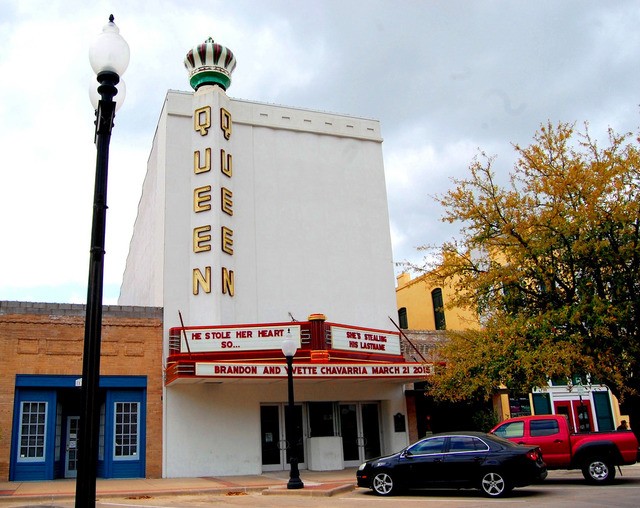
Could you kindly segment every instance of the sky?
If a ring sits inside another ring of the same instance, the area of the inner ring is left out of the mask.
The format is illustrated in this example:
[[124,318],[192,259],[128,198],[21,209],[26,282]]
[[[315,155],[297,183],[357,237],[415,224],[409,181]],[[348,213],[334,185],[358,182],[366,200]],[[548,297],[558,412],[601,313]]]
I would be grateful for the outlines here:
[[201,1],[1,0],[0,5],[0,211],[0,300],[70,303],[86,303],[93,188],[95,175],[94,114],[87,92],[94,81],[87,50],[112,13],[131,50],[131,62],[123,76],[127,95],[116,117],[110,152],[104,291],[104,304],[116,304],[151,144],[167,90],[191,91],[183,61],[188,50],[210,37],[231,49],[238,61],[228,93],[230,97],[380,120],[394,261],[420,264],[425,254],[416,247],[439,244],[456,236],[458,228],[441,222],[442,212],[434,198],[453,187],[452,178],[465,178],[470,163],[480,150],[497,157],[494,170],[505,181],[515,162],[513,144],[527,145],[544,122],[588,123],[591,134],[605,143],[607,129],[637,132],[640,124],[640,2],[633,0],[492,0],[267,0]]

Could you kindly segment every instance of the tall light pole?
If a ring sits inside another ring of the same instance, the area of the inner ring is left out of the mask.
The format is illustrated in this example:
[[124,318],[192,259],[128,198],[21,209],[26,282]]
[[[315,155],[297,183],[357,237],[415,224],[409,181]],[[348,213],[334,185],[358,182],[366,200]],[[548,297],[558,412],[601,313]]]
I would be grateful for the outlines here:
[[288,381],[288,405],[285,417],[286,421],[285,426],[287,434],[287,439],[290,444],[290,477],[286,487],[289,489],[299,489],[305,487],[300,478],[297,453],[297,443],[299,438],[294,413],[295,402],[294,400],[293,377],[293,359],[297,350],[297,343],[292,337],[289,329],[285,338],[282,344],[282,351],[287,363]]
[[116,87],[129,62],[129,46],[120,35],[112,14],[102,32],[90,47],[89,57],[92,68],[97,75],[99,100],[96,108],[95,139],[97,153],[87,298],[83,358],[82,391],[83,408],[81,413],[78,444],[78,461],[75,508],[86,508],[95,506],[96,492],[96,480],[99,440],[100,412],[99,388],[102,312],[103,282],[109,146],[116,106],[114,98],[118,92]]

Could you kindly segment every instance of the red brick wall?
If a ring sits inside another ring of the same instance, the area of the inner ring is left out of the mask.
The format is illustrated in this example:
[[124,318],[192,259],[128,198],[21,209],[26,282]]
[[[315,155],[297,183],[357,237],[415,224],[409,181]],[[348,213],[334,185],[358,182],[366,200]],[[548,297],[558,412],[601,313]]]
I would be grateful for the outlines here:
[[[15,382],[16,374],[81,375],[84,332],[84,305],[70,304],[48,304],[2,301],[0,305],[0,481],[8,480],[9,470]],[[105,306],[103,310],[103,323],[101,357],[101,375],[146,375],[147,379],[146,476],[150,478],[159,478],[162,474],[162,310],[155,308]]]

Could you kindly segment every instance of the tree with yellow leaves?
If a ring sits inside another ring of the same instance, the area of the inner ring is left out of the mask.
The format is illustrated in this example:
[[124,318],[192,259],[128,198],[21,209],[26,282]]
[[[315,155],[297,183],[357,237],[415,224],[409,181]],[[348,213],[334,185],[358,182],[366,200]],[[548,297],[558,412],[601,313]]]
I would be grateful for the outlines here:
[[525,393],[549,380],[587,374],[609,386],[618,395],[640,394],[640,139],[610,131],[607,146],[600,148],[587,131],[577,132],[571,124],[548,124],[540,128],[529,147],[514,146],[518,156],[509,185],[498,185],[493,168],[495,159],[482,154],[471,163],[469,178],[454,181],[455,187],[437,198],[444,209],[443,221],[460,225],[460,237],[437,248],[437,267],[428,271],[443,284],[455,284],[456,296],[450,305],[474,309],[482,326],[481,331],[449,332],[450,339],[439,353],[447,364],[435,374],[431,388],[435,396],[456,400],[480,395],[487,397],[499,386]]

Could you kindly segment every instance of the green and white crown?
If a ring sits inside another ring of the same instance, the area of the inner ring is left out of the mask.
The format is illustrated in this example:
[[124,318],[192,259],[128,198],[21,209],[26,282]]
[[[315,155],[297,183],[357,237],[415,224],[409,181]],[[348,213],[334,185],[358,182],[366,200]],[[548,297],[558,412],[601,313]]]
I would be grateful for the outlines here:
[[202,85],[219,85],[226,91],[231,83],[231,75],[236,66],[236,60],[231,50],[217,43],[210,36],[205,42],[196,46],[189,51],[186,56],[184,62],[186,68],[189,73],[190,84],[195,91]]

